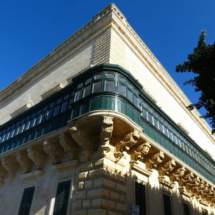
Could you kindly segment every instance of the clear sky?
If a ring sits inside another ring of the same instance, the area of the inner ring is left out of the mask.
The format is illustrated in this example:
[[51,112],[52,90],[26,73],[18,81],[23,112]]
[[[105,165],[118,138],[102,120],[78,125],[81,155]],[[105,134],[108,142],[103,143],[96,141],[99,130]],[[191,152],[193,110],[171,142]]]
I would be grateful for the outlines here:
[[[190,86],[183,86],[184,81],[192,78],[192,74],[179,74],[175,72],[176,65],[186,60],[188,54],[192,52],[196,45],[202,30],[206,29],[207,36],[206,43],[213,43],[215,40],[215,0],[116,0],[114,1],[104,0],[20,0],[22,1],[12,0],[8,1],[2,0],[0,6],[0,74],[1,72],[0,90],[1,90],[29,69],[41,59],[94,17],[101,10],[111,3],[115,3],[127,19],[130,24],[185,93],[192,102],[197,102],[199,94],[194,93],[194,88]],[[200,111],[202,115],[205,111]]]

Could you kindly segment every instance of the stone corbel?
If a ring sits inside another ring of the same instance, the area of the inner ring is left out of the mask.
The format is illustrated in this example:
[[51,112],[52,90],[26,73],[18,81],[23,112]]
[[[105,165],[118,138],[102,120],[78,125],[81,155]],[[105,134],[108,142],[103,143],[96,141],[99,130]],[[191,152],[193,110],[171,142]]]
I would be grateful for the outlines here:
[[161,166],[159,170],[159,172],[160,176],[169,175],[174,169],[176,165],[176,161],[173,159],[171,160],[170,160],[163,164],[161,164]]
[[159,178],[159,182],[162,186],[162,188],[167,189],[172,189],[174,186],[174,184],[170,182],[168,176],[164,175],[160,176],[159,176],[158,180]]
[[165,157],[164,152],[161,151],[155,154],[150,157],[146,164],[147,169],[157,169],[158,165],[162,163],[164,158]]
[[62,135],[58,136],[60,143],[60,144],[63,148],[65,152],[67,152],[70,156],[70,160],[72,160],[78,158],[78,147],[79,147],[77,143],[71,138],[68,137],[64,134],[60,134]]
[[85,129],[79,128],[78,124],[73,123],[73,124],[70,129],[71,134],[73,139],[74,139],[76,143],[84,149],[84,151],[82,152],[87,159],[88,161],[91,157],[91,156],[93,153],[98,147],[98,139],[97,135],[87,134],[87,129]]
[[6,173],[6,171],[2,166],[1,164],[0,167],[0,186],[1,188],[4,184],[5,177]]
[[146,142],[147,143],[141,143],[132,147],[129,152],[129,153],[131,157],[130,165],[131,164],[132,166],[135,162],[136,164],[138,159],[139,159],[143,160],[145,155],[147,155],[148,154],[151,147],[151,145],[150,144]]
[[200,195],[200,197],[203,193],[205,188],[206,182],[202,180],[201,180],[200,184],[197,190],[198,195]]
[[181,167],[173,171],[171,175],[170,176],[171,181],[173,182],[178,181],[178,182],[181,181],[184,176],[186,172],[187,171],[185,167]]
[[56,143],[52,143],[47,140],[43,142],[43,149],[47,154],[53,158],[53,160],[52,164],[55,165],[60,163],[61,161],[63,151],[62,147],[58,144]]
[[33,146],[29,146],[27,150],[28,157],[34,162],[36,166],[36,170],[41,170],[45,161],[46,156],[44,152],[41,150]]
[[101,145],[99,149],[104,157],[110,150],[109,143],[110,145],[110,138],[112,137],[113,127],[113,117],[105,116],[103,116],[103,118],[101,126]]
[[101,126],[101,145],[109,145],[110,139],[112,137],[113,127],[113,117],[105,116],[103,116],[103,118]]
[[23,151],[22,152],[18,151],[16,154],[16,159],[17,161],[21,166],[23,170],[23,173],[27,173],[30,172],[31,167],[32,163],[32,162],[27,155],[27,153]]
[[12,181],[15,176],[18,166],[18,164],[16,163],[17,162],[9,158],[2,158],[1,161],[3,168],[8,172],[10,180]]
[[134,129],[134,130],[130,132],[122,137],[117,137],[113,140],[115,140],[115,151],[114,155],[116,159],[116,163],[124,155],[123,152],[128,151],[136,144],[140,136],[139,131],[138,131]]

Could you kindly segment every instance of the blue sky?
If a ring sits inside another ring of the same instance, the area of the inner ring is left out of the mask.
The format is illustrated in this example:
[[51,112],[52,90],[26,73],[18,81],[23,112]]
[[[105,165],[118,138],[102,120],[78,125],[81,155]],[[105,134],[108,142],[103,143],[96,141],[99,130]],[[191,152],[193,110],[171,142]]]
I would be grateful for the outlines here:
[[[2,0],[0,7],[0,71],[1,75],[0,90],[5,87],[21,75],[85,24],[89,21],[101,10],[111,3],[115,3],[122,13],[126,16],[127,20],[181,88],[192,102],[197,102],[199,94],[194,92],[194,88],[190,86],[184,86],[183,82],[193,77],[191,74],[179,74],[175,72],[176,65],[186,60],[189,53],[191,53],[196,46],[201,30],[206,29],[208,35],[205,42],[212,43],[215,41],[215,11],[215,0],[174,0],[117,0],[113,1],[103,0],[36,0],[23,0],[19,1],[11,0],[10,1]],[[200,114],[204,114],[204,110],[202,110]]]

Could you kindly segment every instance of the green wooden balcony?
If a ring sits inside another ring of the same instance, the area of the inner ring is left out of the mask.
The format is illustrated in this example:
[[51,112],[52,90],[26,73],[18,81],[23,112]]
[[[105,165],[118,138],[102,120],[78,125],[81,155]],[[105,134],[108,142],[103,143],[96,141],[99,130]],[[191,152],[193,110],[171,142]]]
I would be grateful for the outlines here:
[[106,64],[102,64],[91,68],[72,79],[73,83],[56,93],[47,98],[21,114],[0,126],[0,154],[7,152],[49,133],[66,126],[68,121],[95,110],[111,110],[119,112],[127,116],[143,128],[143,132],[187,164],[212,182],[215,183],[215,173],[214,160],[207,154],[172,120],[144,93],[142,85],[125,69],[117,65]]

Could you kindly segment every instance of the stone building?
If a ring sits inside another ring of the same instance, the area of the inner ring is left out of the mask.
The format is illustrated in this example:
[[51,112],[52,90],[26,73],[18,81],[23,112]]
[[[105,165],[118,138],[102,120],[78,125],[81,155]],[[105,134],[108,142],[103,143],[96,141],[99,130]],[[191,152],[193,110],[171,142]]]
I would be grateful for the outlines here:
[[113,3],[99,13],[88,23],[20,77],[0,92],[0,215],[53,215],[111,215],[134,214],[149,215],[186,215],[215,214],[215,196],[214,184],[215,180],[214,149],[215,138],[211,134],[211,130],[209,126],[200,116],[196,109],[190,111],[186,108],[191,103],[160,63],[128,23],[125,17]]

